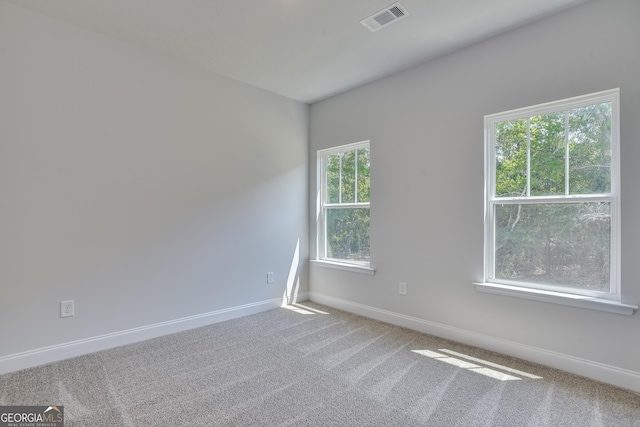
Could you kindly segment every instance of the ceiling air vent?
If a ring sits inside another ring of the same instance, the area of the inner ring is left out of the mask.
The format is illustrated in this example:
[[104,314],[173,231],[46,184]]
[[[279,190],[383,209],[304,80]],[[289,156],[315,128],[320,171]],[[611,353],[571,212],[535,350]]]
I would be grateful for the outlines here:
[[388,7],[360,21],[360,23],[371,31],[374,32],[409,15],[404,7],[398,3],[394,3]]

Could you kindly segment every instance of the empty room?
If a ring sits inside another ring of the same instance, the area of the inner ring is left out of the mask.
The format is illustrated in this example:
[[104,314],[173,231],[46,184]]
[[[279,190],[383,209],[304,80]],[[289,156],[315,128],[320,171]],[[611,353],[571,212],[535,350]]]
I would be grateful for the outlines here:
[[30,420],[26,411],[67,426],[223,425],[640,426],[640,225],[640,2],[636,0],[404,0],[400,1],[202,0],[0,0],[0,425]]

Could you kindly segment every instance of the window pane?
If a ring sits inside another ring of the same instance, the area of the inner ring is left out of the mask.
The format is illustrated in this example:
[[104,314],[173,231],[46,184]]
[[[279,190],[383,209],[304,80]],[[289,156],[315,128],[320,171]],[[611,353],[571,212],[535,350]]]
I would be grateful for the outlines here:
[[568,286],[589,290],[609,292],[610,266],[610,240],[611,206],[606,202],[585,202],[579,203],[536,204],[505,204],[495,206],[496,233],[495,238],[495,278],[526,282]]
[[341,154],[334,154],[332,155],[327,155],[326,158],[327,199],[327,203],[339,203],[340,179],[340,162]]
[[496,178],[496,186],[495,193],[497,197],[506,197],[525,196],[526,192],[527,180],[526,176],[527,168],[527,124],[526,119],[519,119],[517,120],[504,122],[496,124],[495,146]]
[[569,110],[569,138],[570,160],[569,183],[570,194],[583,194],[606,193],[611,192],[611,103],[605,103]]
[[357,151],[358,171],[358,188],[357,201],[361,203],[368,202],[370,201],[370,150],[368,148]]
[[565,194],[565,149],[566,145],[565,134],[565,116],[564,112],[534,116],[530,120],[530,195],[537,196]]
[[344,153],[342,159],[342,181],[341,185],[342,191],[342,196],[341,203],[355,203],[355,164],[356,150]]
[[326,249],[328,258],[340,259],[352,261],[358,261],[369,262],[370,254],[369,225],[370,221],[369,208],[346,208],[340,209],[328,208],[326,215],[326,227],[327,231],[326,242]]

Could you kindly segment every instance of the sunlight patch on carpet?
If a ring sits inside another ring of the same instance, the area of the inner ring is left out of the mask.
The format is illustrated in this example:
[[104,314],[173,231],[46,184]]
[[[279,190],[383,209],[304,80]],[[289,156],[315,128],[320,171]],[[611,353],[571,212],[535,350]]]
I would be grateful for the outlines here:
[[[505,373],[508,372],[529,378],[539,379],[542,378],[525,372],[516,370],[505,366],[445,349],[440,349],[441,353],[430,350],[412,350],[412,352],[470,371],[501,381],[509,381],[520,380],[523,378]],[[458,357],[452,357],[453,354]]]

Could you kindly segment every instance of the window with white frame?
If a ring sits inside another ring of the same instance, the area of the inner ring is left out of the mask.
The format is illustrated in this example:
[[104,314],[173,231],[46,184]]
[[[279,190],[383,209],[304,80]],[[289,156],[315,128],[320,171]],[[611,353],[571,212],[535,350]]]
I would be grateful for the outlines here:
[[370,153],[369,140],[318,151],[320,203],[317,228],[318,232],[318,259],[328,261],[334,261],[361,266],[369,266],[370,260]]
[[492,115],[485,117],[486,146],[485,175],[486,208],[485,217],[485,282],[521,288],[620,301],[619,237],[620,232],[619,157],[619,89],[607,91]]

